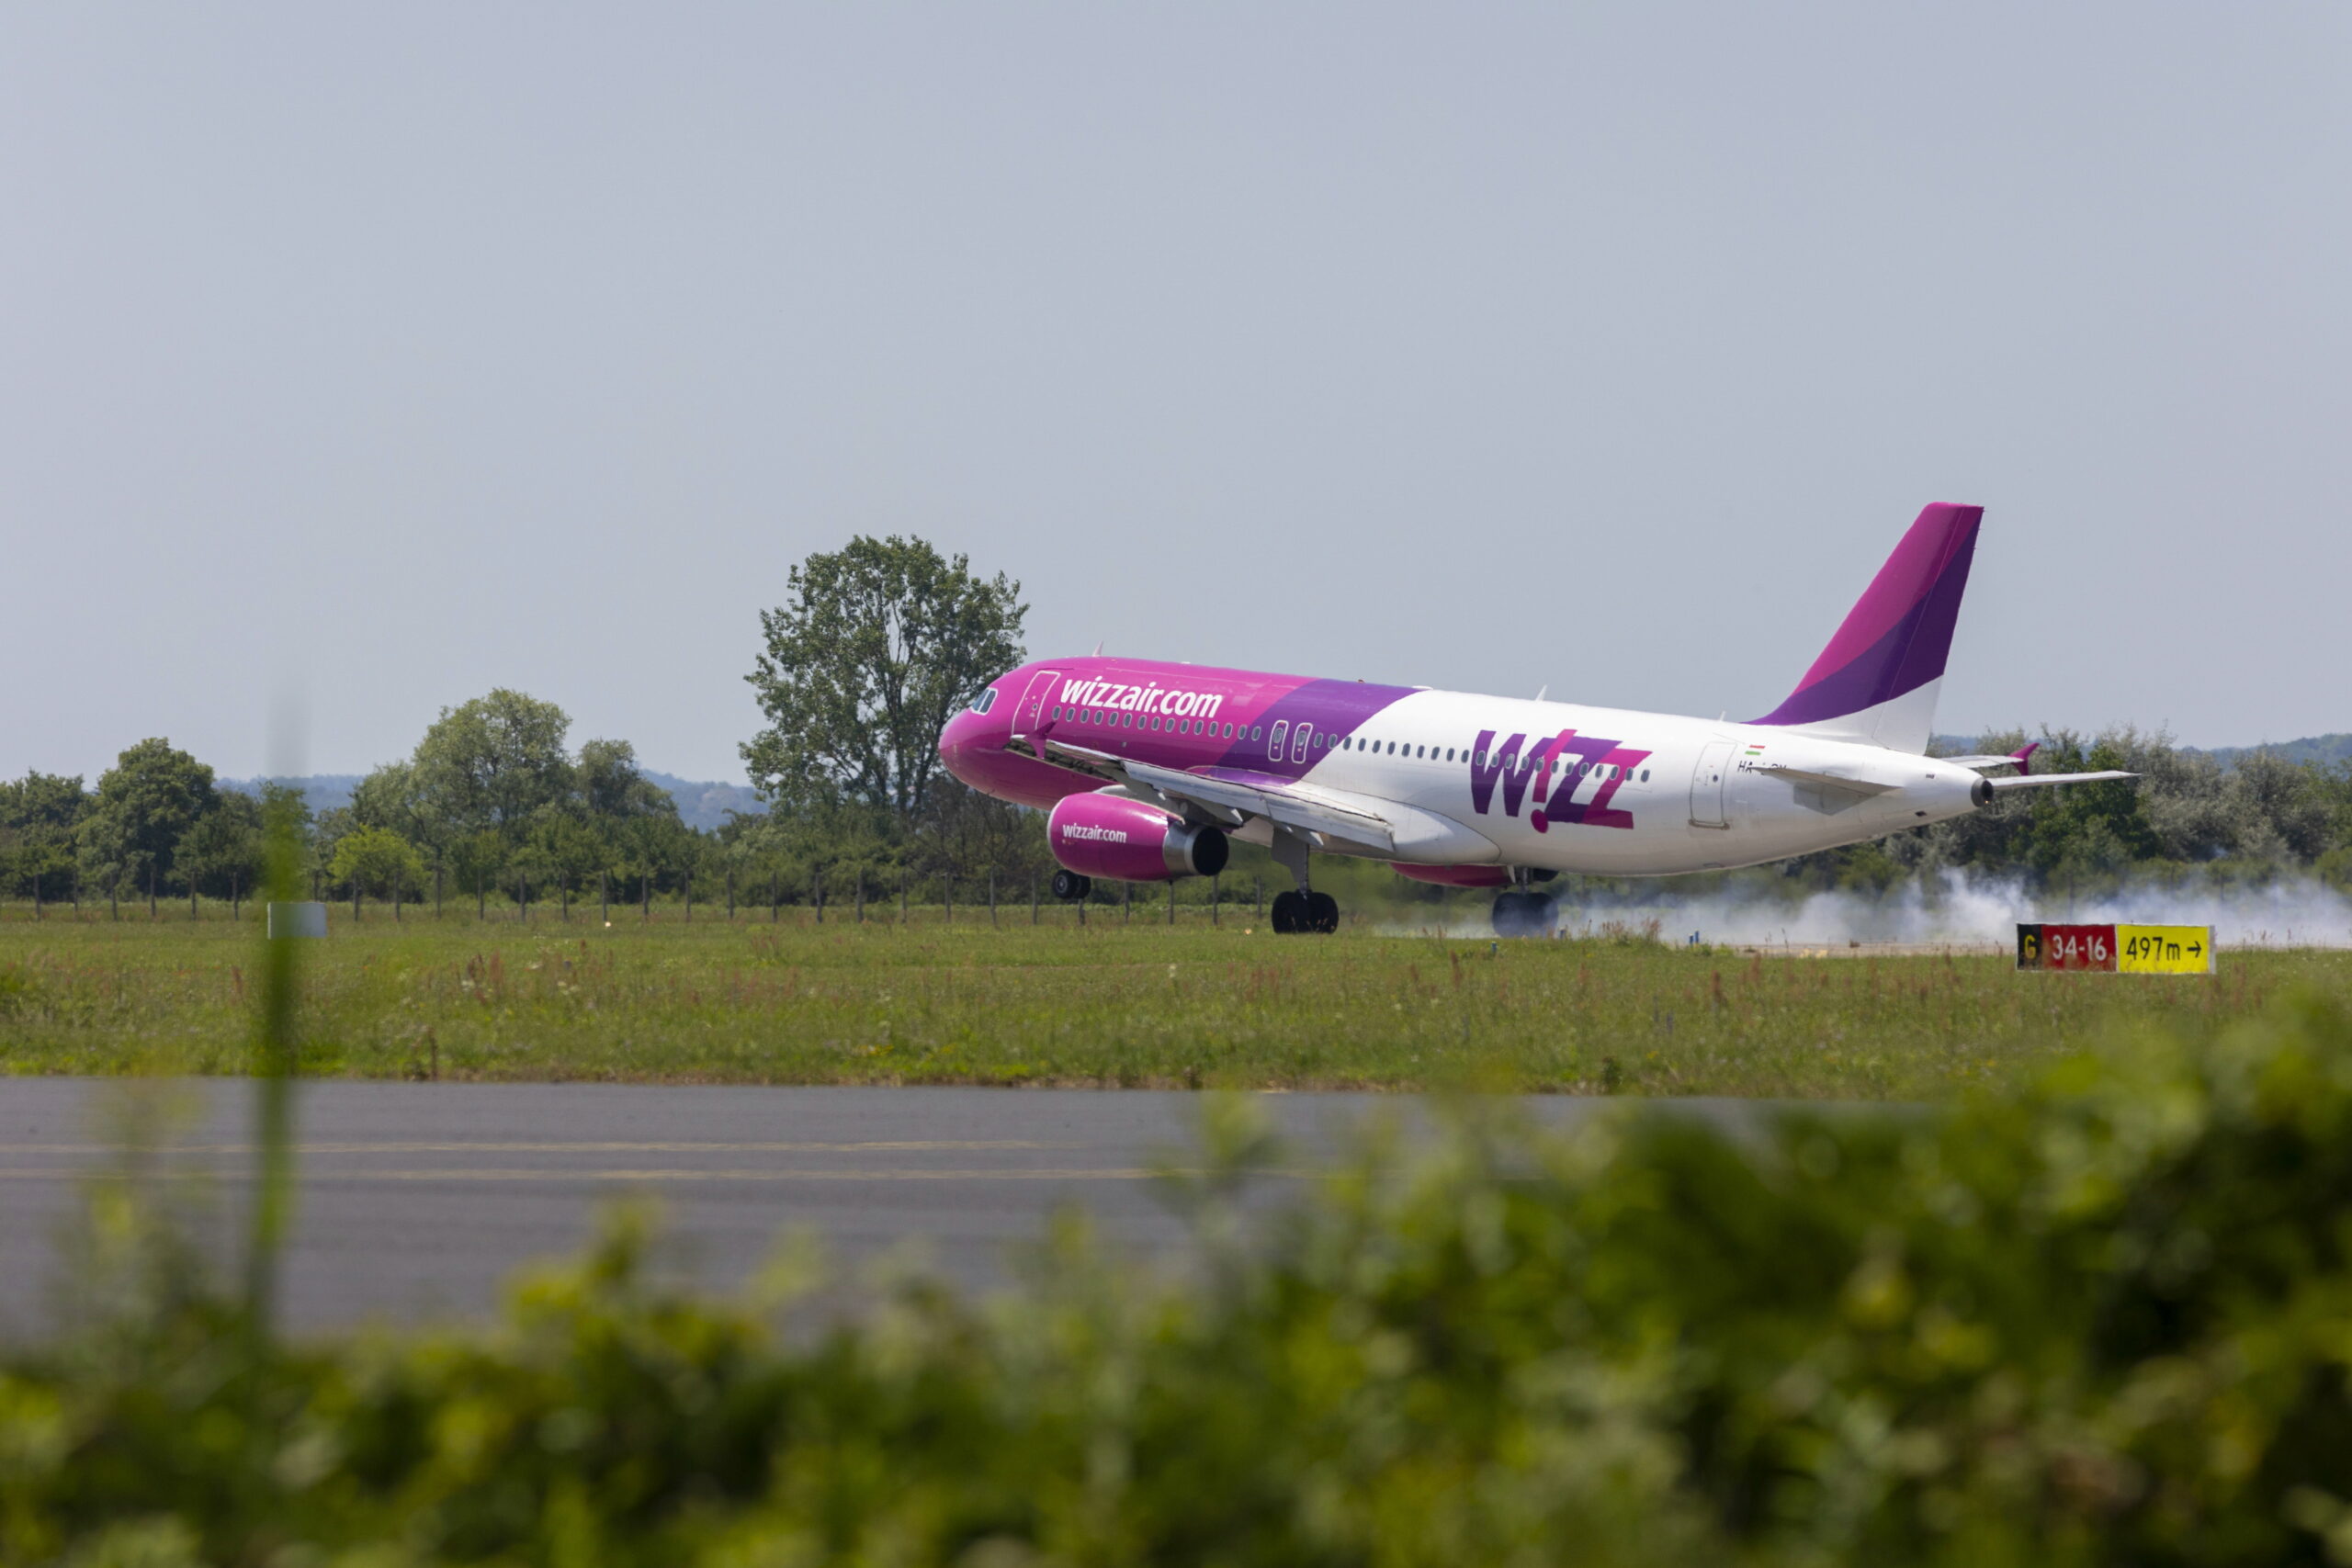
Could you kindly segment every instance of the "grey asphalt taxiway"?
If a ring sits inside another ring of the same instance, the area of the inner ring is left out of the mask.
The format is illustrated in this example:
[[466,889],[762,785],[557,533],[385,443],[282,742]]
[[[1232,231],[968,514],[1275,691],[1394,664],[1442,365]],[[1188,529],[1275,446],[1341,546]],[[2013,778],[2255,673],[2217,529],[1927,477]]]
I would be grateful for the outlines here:
[[[617,1198],[650,1194],[662,1204],[661,1269],[713,1289],[736,1285],[793,1230],[814,1233],[846,1279],[881,1257],[911,1258],[967,1287],[985,1289],[1011,1278],[1012,1261],[1063,1206],[1083,1207],[1105,1245],[1137,1259],[1182,1262],[1188,1234],[1158,1177],[1195,1166],[1201,1098],[1182,1092],[326,1082],[301,1085],[298,1103],[299,1214],[284,1264],[286,1317],[298,1329],[483,1317],[519,1265],[575,1251],[592,1236],[600,1207]],[[179,1201],[205,1250],[225,1265],[236,1257],[253,1164],[253,1083],[228,1079],[157,1082],[0,1078],[0,1328],[20,1334],[54,1321],[59,1259],[70,1252],[92,1179],[141,1163],[150,1182]],[[1340,1094],[1261,1096],[1285,1152],[1253,1185],[1251,1202],[1278,1205],[1348,1146],[1351,1128],[1383,1110],[1419,1120],[1410,1097]],[[1555,1125],[1592,1114],[1609,1102],[1536,1096],[1519,1103]],[[1672,1111],[1735,1125],[1753,1121],[1752,1102],[1687,1100]]]

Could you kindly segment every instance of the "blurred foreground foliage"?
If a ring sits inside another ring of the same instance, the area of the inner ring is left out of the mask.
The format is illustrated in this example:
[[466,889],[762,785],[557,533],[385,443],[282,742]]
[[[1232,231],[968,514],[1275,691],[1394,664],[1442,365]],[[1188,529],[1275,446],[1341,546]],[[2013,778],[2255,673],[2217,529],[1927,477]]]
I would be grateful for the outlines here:
[[1931,1114],[1815,1111],[1729,1140],[1692,1118],[1629,1112],[1567,1134],[1540,1134],[1490,1107],[1464,1106],[1438,1143],[1378,1142],[1267,1229],[1234,1201],[1246,1174],[1272,1159],[1243,1101],[1212,1102],[1204,1175],[1170,1179],[1203,1250],[1185,1281],[1151,1280],[1095,1255],[1072,1220],[1012,1294],[979,1304],[933,1285],[905,1284],[853,1325],[799,1324],[786,1302],[809,1272],[781,1264],[741,1299],[711,1303],[659,1287],[641,1266],[646,1230],[624,1219],[586,1259],[526,1280],[494,1329],[290,1344],[247,1333],[127,1181],[97,1192],[69,1331],[0,1361],[0,1555],[12,1563],[2241,1563],[2352,1562],[2352,1019],[2303,999],[2198,1045],[2152,1037],[2058,1068],[2031,1090]]

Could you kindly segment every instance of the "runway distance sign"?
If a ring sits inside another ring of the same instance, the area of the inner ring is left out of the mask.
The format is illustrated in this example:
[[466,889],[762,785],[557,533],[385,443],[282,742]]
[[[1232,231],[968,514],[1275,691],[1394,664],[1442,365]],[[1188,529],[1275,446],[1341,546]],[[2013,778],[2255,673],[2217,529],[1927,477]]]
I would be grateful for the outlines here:
[[2191,926],[2040,924],[2018,925],[2017,967],[2020,970],[2159,974],[2206,974],[2214,969],[2211,928]]

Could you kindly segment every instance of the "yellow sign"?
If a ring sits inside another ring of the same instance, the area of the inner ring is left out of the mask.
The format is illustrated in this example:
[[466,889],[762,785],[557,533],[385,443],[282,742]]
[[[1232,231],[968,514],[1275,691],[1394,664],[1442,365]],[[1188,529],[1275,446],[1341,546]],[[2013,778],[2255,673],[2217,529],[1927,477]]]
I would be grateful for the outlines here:
[[2115,926],[2117,969],[2122,973],[2202,974],[2213,971],[2213,945],[2211,927],[2137,925]]

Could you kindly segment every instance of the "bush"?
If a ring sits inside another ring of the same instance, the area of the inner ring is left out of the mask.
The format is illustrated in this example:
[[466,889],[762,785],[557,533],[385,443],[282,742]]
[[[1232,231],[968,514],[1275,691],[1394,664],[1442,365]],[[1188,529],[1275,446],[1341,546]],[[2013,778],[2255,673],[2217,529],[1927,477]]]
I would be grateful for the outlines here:
[[[2341,1013],[2300,1002],[2206,1046],[2148,1040],[2065,1066],[2030,1094],[1930,1116],[1821,1111],[1732,1141],[1690,1119],[1636,1111],[1561,1136],[1472,1107],[1421,1156],[1375,1145],[1270,1234],[1248,1235],[1232,1187],[1266,1153],[1238,1103],[1211,1117],[1212,1177],[1175,1185],[1206,1255],[1191,1284],[1148,1283],[1095,1256],[1073,1220],[1017,1295],[986,1309],[933,1286],[907,1285],[855,1326],[779,1335],[774,1295],[711,1303],[656,1291],[638,1269],[643,1226],[623,1220],[587,1259],[522,1283],[495,1330],[290,1347],[245,1333],[164,1248],[104,1250],[85,1270],[153,1279],[95,1292],[74,1334],[9,1353],[0,1378],[0,1553],[9,1561],[723,1563],[2210,1562],[2342,1562],[2352,1556],[2352,1026]],[[139,1235],[118,1204],[94,1235]]]

